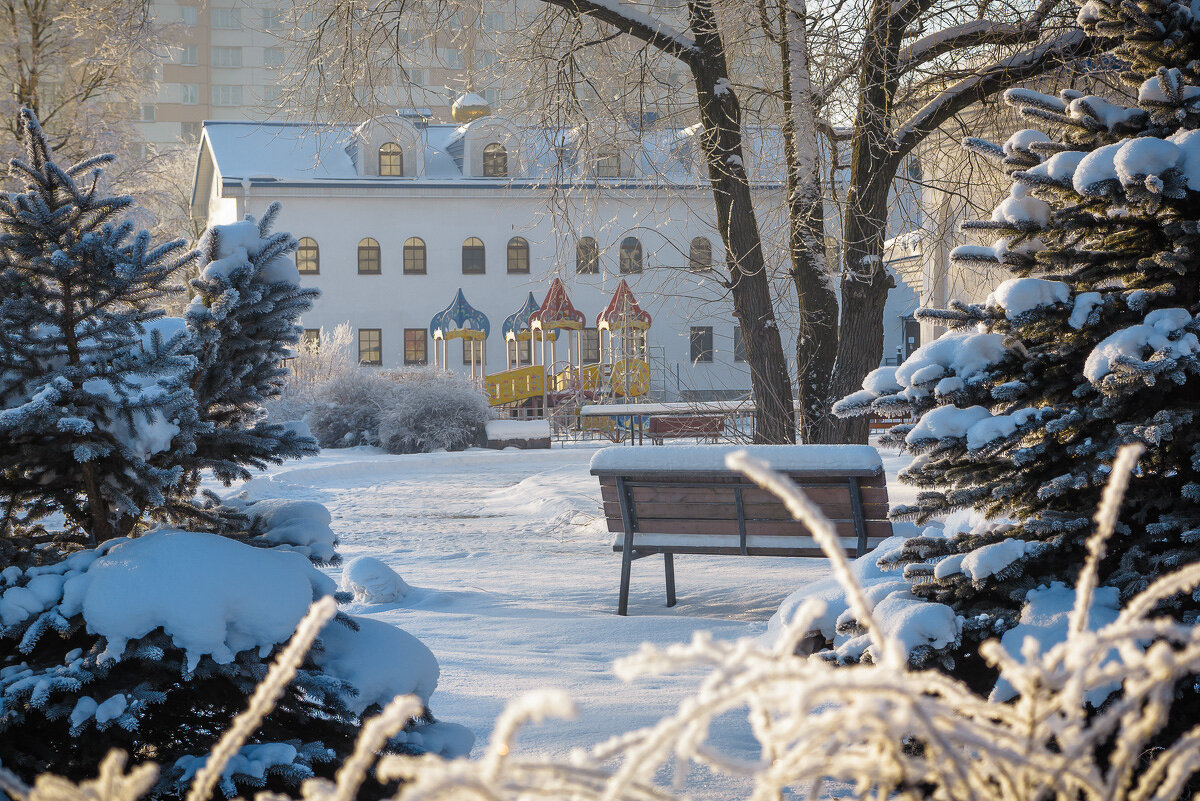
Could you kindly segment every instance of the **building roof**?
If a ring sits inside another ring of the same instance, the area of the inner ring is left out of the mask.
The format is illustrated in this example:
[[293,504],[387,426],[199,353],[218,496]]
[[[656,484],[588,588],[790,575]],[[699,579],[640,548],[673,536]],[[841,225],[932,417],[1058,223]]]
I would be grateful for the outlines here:
[[[223,185],[244,183],[351,183],[395,186],[469,181],[478,185],[537,185],[598,182],[613,187],[651,183],[667,183],[679,186],[707,186],[707,173],[699,156],[696,126],[638,132],[638,144],[629,155],[632,165],[632,176],[598,179],[583,173],[564,176],[557,166],[563,144],[570,141],[571,132],[518,127],[500,117],[485,117],[471,125],[495,119],[520,131],[522,149],[522,176],[502,178],[483,178],[463,175],[461,148],[467,125],[414,122],[424,148],[424,171],[419,177],[389,177],[359,174],[352,154],[361,124],[284,122],[205,121],[199,160],[208,159]],[[781,142],[777,131],[749,129],[744,136],[744,146],[752,178],[764,188],[781,184],[785,176]]]

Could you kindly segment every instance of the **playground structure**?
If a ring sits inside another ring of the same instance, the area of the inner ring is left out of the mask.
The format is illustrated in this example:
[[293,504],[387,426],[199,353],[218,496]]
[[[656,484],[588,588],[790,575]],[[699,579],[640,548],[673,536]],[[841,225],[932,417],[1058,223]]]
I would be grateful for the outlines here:
[[[599,360],[585,364],[583,334],[588,318],[574,307],[561,280],[555,278],[540,305],[531,292],[519,309],[504,320],[502,330],[506,347],[506,369],[490,374],[486,372],[486,341],[491,332],[487,316],[470,305],[460,288],[448,307],[432,317],[429,329],[434,345],[434,365],[447,370],[447,341],[463,338],[471,377],[482,382],[491,406],[505,410],[512,416],[547,418],[559,430],[579,427],[579,409],[585,404],[623,402],[644,397],[649,392],[650,370],[647,354],[647,336],[653,319],[640,308],[624,278],[620,282],[608,305],[595,318],[599,342]],[[613,436],[616,426],[611,419],[601,425],[602,432]],[[523,355],[522,343],[528,343],[528,356]]]

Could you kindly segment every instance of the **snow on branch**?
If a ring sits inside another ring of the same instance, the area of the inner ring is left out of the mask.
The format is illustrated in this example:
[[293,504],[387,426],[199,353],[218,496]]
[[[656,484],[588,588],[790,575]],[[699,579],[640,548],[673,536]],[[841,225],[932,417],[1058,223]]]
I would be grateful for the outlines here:
[[986,19],[977,19],[938,31],[922,38],[900,51],[897,68],[902,73],[944,54],[956,50],[990,44],[1012,45],[1023,44],[1036,39],[1041,31],[1040,20],[1015,24]]
[[926,135],[956,114],[1005,87],[1037,76],[1063,63],[1089,54],[1095,47],[1094,41],[1079,30],[1071,30],[1037,46],[1013,55],[981,70],[937,95],[896,130],[893,140],[893,151],[897,157],[905,155]]
[[589,17],[603,22],[685,62],[690,62],[697,52],[696,41],[657,18],[618,0],[543,0],[548,4],[565,9],[581,16]]

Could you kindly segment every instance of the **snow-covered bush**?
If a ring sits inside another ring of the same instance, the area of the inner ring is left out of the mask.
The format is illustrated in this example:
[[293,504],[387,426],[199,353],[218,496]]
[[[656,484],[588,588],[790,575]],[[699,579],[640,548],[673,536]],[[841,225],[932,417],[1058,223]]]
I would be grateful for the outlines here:
[[349,447],[359,445],[377,445],[392,453],[408,453],[463,449],[480,442],[488,416],[487,402],[481,392],[468,380],[447,372],[428,370],[406,370],[383,373],[361,367],[312,389],[312,407],[306,419],[321,447]]
[[[988,218],[963,226],[996,241],[955,247],[953,261],[1010,273],[982,302],[917,313],[952,329],[895,368],[880,368],[834,410],[840,414],[907,412],[918,417],[914,425],[893,429],[892,439],[918,455],[900,477],[921,489],[915,504],[896,508],[893,515],[922,521],[966,508],[1008,525],[972,527],[949,536],[912,538],[894,563],[920,579],[914,594],[953,608],[963,618],[962,639],[968,650],[1018,624],[1030,592],[1059,583],[1069,588],[1086,556],[1084,544],[1113,456],[1124,443],[1142,442],[1148,449],[1129,492],[1112,556],[1101,565],[1104,580],[1126,602],[1166,571],[1200,559],[1200,296],[1200,227],[1195,210],[1200,198],[1200,27],[1195,9],[1163,0],[1132,4],[1108,0],[1089,0],[1079,13],[1079,25],[1096,40],[1116,43],[1104,58],[1121,65],[1120,77],[1137,96],[1136,104],[1120,105],[1069,88],[1055,96],[1014,87],[1004,97],[1026,119],[1047,130],[1018,130],[1002,146],[972,138],[967,147],[1001,165],[1012,181],[1009,193]],[[1200,616],[1200,596],[1180,595],[1170,601],[1181,621]],[[945,651],[960,676],[969,672],[958,654]]]
[[314,393],[323,385],[359,369],[354,348],[353,328],[347,322],[330,329],[322,328],[314,341],[303,337],[295,347],[295,354],[285,362],[290,371],[282,392],[266,404],[268,419],[281,423],[304,420],[314,408]]
[[312,408],[305,420],[322,448],[335,448],[379,444],[378,434],[380,417],[395,391],[395,384],[369,368],[358,368],[312,389]]
[[[438,664],[427,648],[409,634],[384,623],[335,614],[334,583],[297,552],[253,547],[218,535],[162,530],[134,539],[116,539],[52,566],[3,572],[0,588],[0,764],[28,780],[46,769],[76,779],[93,774],[107,750],[116,746],[139,758],[152,757],[164,766],[155,795],[180,798],[210,749],[266,672],[269,664],[316,599],[326,611],[315,632],[316,646],[294,664],[294,679],[280,695],[250,743],[243,742],[222,775],[219,788],[226,797],[260,788],[297,793],[301,781],[314,775],[330,777],[350,751],[359,721],[401,694],[418,697],[407,733],[390,747],[416,754],[436,743],[449,756],[470,748],[469,735],[453,725],[434,723],[427,706],[438,679]],[[313,515],[285,502],[258,512],[278,518],[276,528]]]
[[399,383],[379,419],[379,444],[391,453],[428,452],[438,450],[459,450],[481,443],[490,411],[486,399],[468,380],[448,373],[441,373],[433,376]]
[[[373,764],[379,778],[403,780],[397,800],[479,798],[507,801],[541,798],[617,801],[672,801],[681,797],[663,778],[677,779],[693,765],[753,784],[747,796],[755,801],[793,797],[967,801],[1122,801],[1190,797],[1200,763],[1200,725],[1165,747],[1158,739],[1174,700],[1171,687],[1200,673],[1200,628],[1155,614],[1162,599],[1200,587],[1200,565],[1193,564],[1157,580],[1118,613],[1110,607],[1112,594],[1095,583],[1133,459],[1129,453],[1113,471],[1113,484],[1088,545],[1089,557],[1070,597],[1052,586],[1030,601],[1030,637],[1019,644],[988,642],[982,651],[1011,689],[1012,701],[982,698],[965,684],[936,671],[909,669],[901,646],[875,614],[839,544],[835,527],[784,478],[743,458],[731,464],[783,495],[793,513],[813,530],[878,660],[838,667],[819,657],[796,656],[796,645],[826,612],[821,598],[811,599],[768,647],[754,640],[720,641],[700,632],[690,644],[647,646],[617,664],[618,674],[627,681],[708,667],[707,676],[677,710],[646,729],[627,732],[557,760],[521,751],[518,738],[522,725],[575,714],[564,693],[544,691],[513,701],[494,725],[491,743],[479,759],[447,761],[398,755],[374,756],[378,746],[421,704],[400,698],[364,726],[354,753],[333,782],[305,786],[304,801],[342,801],[356,796]],[[277,664],[254,701],[214,752],[212,770],[193,792],[202,799],[267,711],[272,691],[287,679]],[[136,801],[153,782],[153,770],[144,766],[128,771],[120,754],[105,761],[100,781],[84,785],[94,801]],[[35,790],[0,773],[0,787],[19,801],[82,797],[71,785],[43,777]],[[736,742],[729,753],[710,740],[710,732],[730,730],[730,715],[743,713],[756,743]],[[301,627],[291,648],[316,634]],[[1098,714],[1088,700],[1112,696]]]

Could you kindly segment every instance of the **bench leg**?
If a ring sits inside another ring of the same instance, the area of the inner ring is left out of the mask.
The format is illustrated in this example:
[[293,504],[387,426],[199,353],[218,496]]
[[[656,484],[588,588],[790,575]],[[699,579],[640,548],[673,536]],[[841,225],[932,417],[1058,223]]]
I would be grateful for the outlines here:
[[618,615],[623,616],[627,615],[628,600],[632,560],[632,551],[627,542],[622,551],[621,581],[620,586],[618,608]]
[[667,607],[672,607],[676,605],[675,573],[674,574],[673,553],[664,553],[664,561],[667,599]]

